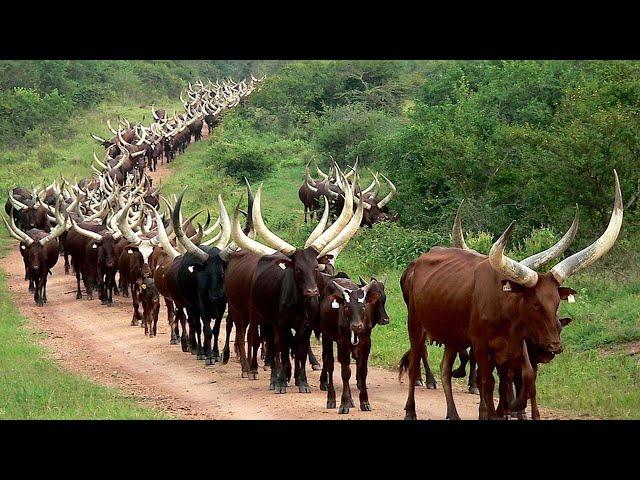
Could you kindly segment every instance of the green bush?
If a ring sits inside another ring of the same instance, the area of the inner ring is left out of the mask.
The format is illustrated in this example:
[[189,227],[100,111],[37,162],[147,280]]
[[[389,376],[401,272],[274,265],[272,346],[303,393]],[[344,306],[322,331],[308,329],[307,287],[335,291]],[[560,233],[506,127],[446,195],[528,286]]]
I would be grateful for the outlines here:
[[409,263],[434,246],[445,245],[446,238],[435,232],[409,229],[394,223],[380,223],[371,228],[363,228],[351,242],[350,248],[353,252],[354,257],[360,259],[366,271],[378,271],[382,269],[399,268],[405,268]]
[[252,182],[264,179],[275,168],[275,160],[267,155],[264,145],[260,142],[253,138],[248,137],[239,140],[233,143],[225,142],[212,142],[210,149],[213,164],[219,165],[230,176],[240,182],[244,180],[245,177]]

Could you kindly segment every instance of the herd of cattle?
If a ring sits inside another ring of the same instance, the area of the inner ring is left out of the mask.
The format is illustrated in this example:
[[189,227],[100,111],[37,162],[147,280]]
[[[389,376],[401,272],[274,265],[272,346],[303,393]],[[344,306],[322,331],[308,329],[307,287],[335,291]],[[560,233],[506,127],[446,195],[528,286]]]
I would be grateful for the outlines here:
[[[63,179],[39,190],[16,187],[10,191],[3,220],[11,236],[19,241],[25,267],[25,278],[39,307],[47,303],[46,279],[62,253],[67,275],[72,267],[76,279],[78,300],[82,298],[81,281],[90,300],[97,289],[102,304],[113,305],[113,295],[131,296],[133,305],[132,325],[143,324],[146,335],[155,337],[161,296],[165,301],[171,333],[170,341],[209,365],[230,359],[230,335],[235,326],[235,347],[243,378],[257,379],[259,351],[270,371],[270,390],[285,394],[292,375],[300,392],[310,392],[306,374],[307,358],[320,375],[320,389],[327,391],[327,408],[336,408],[336,393],[333,380],[335,342],[341,367],[342,393],[338,413],[347,413],[354,405],[350,389],[351,359],[355,359],[360,410],[371,411],[366,384],[372,328],[387,324],[385,279],[353,280],[335,267],[337,257],[360,227],[398,219],[387,209],[397,187],[383,175],[391,191],[381,199],[378,173],[367,188],[361,189],[357,161],[347,174],[333,161],[327,175],[316,166],[319,179],[312,178],[308,163],[299,196],[304,206],[304,221],[320,218],[301,249],[271,232],[262,218],[263,186],[254,193],[247,181],[247,212],[236,205],[230,217],[220,194],[217,203],[219,218],[213,223],[209,213],[203,226],[195,220],[202,210],[184,219],[182,205],[186,189],[171,199],[162,196],[144,169],[155,170],[158,162],[171,161],[193,141],[200,140],[204,121],[211,131],[218,123],[222,112],[243,102],[261,81],[252,77],[250,81],[189,84],[184,114],[171,116],[152,107],[153,123],[148,127],[122,119],[110,139],[91,134],[105,149],[103,161],[94,153],[94,177],[72,184]],[[566,278],[597,260],[613,246],[622,224],[623,208],[618,176],[615,172],[615,201],[610,223],[602,236],[588,247],[566,258],[546,273],[537,273],[538,268],[562,255],[574,239],[578,225],[578,213],[566,234],[552,247],[517,263],[503,253],[514,225],[514,221],[494,244],[488,257],[466,247],[462,230],[460,207],[455,217],[452,248],[434,247],[409,264],[401,278],[401,287],[408,310],[408,329],[411,347],[400,361],[400,373],[408,371],[410,382],[405,419],[416,419],[414,387],[421,384],[420,361],[424,364],[428,389],[436,385],[427,360],[427,342],[445,345],[441,374],[449,419],[459,418],[452,396],[451,377],[463,377],[470,362],[469,391],[480,394],[479,418],[523,417],[529,400],[533,419],[539,418],[535,387],[538,363],[547,363],[562,351],[561,331],[572,319],[557,317],[560,300],[574,301],[575,290],[561,286]],[[309,344],[312,333],[322,341],[322,366],[315,358]],[[226,311],[226,341],[221,356],[217,337]],[[499,373],[499,403],[494,407],[494,369]],[[460,357],[461,367],[452,370],[456,355]]]

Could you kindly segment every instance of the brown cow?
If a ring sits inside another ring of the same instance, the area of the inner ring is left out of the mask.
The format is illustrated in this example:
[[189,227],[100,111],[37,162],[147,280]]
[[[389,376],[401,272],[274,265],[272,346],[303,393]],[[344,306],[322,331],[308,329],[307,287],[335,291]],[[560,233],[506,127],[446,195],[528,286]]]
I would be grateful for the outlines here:
[[609,225],[603,235],[596,242],[562,261],[546,273],[538,273],[534,269],[561,254],[568,246],[567,235],[550,249],[518,262],[504,255],[504,248],[514,226],[514,221],[494,244],[488,256],[466,249],[435,247],[411,263],[402,275],[401,285],[408,309],[408,325],[411,347],[408,364],[400,368],[408,368],[410,378],[408,399],[405,407],[407,419],[416,419],[414,392],[419,360],[423,354],[425,338],[445,344],[445,350],[441,368],[442,381],[447,401],[447,418],[458,419],[451,389],[451,368],[457,352],[472,346],[477,363],[480,394],[479,419],[498,418],[493,402],[494,379],[492,373],[495,367],[501,377],[508,378],[509,372],[520,371],[522,386],[519,397],[508,405],[510,410],[521,411],[534,388],[535,376],[528,351],[535,348],[538,362],[546,363],[563,350],[560,334],[561,324],[557,316],[558,303],[576,294],[573,289],[561,286],[563,281],[577,271],[591,264],[607,252],[614,244],[622,224],[623,206],[618,177],[615,171],[615,204]]

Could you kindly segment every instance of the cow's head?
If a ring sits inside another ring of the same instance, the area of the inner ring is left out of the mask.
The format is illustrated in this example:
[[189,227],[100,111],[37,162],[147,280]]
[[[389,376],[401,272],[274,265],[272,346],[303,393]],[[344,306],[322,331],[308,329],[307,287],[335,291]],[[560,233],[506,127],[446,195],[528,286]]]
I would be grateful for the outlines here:
[[[389,324],[389,317],[385,309],[386,301],[385,285],[386,283],[386,274],[385,277],[380,281],[372,277],[369,284],[368,297],[367,299],[370,311],[371,328],[377,324],[384,325]],[[367,285],[365,281],[361,278],[359,278],[360,286],[363,287]]]
[[[181,220],[181,207],[186,187],[177,200],[171,216],[173,229],[177,239],[194,261],[188,268],[189,273],[198,276],[198,289],[205,293],[208,301],[215,302],[224,300],[224,274],[230,253],[227,249],[231,233],[231,224],[221,195],[218,196],[219,219],[208,233],[213,233],[219,224],[221,229],[218,235],[211,240],[198,245],[185,234]],[[156,222],[158,226],[158,237],[164,249],[168,251],[174,258],[178,253],[170,244],[160,217],[156,211]],[[204,234],[201,226],[198,235],[201,239]],[[209,245],[217,240],[215,246]]]
[[[537,348],[547,353],[547,361],[563,350],[560,331],[571,320],[558,318],[557,311],[561,300],[572,301],[576,292],[570,288],[561,286],[565,279],[594,262],[608,251],[614,244],[622,224],[623,206],[618,176],[614,169],[615,181],[615,198],[614,207],[608,227],[599,239],[591,245],[563,260],[546,273],[539,274],[535,269],[561,255],[568,247],[575,236],[578,225],[578,214],[577,210],[572,226],[557,244],[544,251],[518,262],[513,260],[504,254],[505,246],[516,222],[514,221],[494,244],[488,256],[489,264],[496,274],[497,282],[491,287],[499,289],[500,307],[504,316],[515,322],[515,328],[520,329],[525,337],[534,343]],[[453,235],[455,246],[466,249],[457,212]]]
[[338,328],[343,332],[350,331],[351,338],[351,342],[354,346],[358,343],[359,337],[366,328],[372,328],[371,324],[367,325],[367,320],[372,321],[367,316],[367,309],[371,307],[378,302],[381,294],[377,291],[372,291],[373,281],[369,283],[359,287],[349,280],[335,280],[328,286],[333,293],[329,294],[327,298],[331,303],[331,308],[335,308],[339,311],[338,318]]

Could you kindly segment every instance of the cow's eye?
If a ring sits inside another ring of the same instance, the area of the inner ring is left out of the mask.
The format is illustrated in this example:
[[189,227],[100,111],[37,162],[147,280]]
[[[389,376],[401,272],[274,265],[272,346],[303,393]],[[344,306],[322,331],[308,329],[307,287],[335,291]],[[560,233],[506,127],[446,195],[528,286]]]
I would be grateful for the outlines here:
[[534,301],[534,303],[533,305],[536,310],[540,311],[542,310],[542,306],[538,301]]

